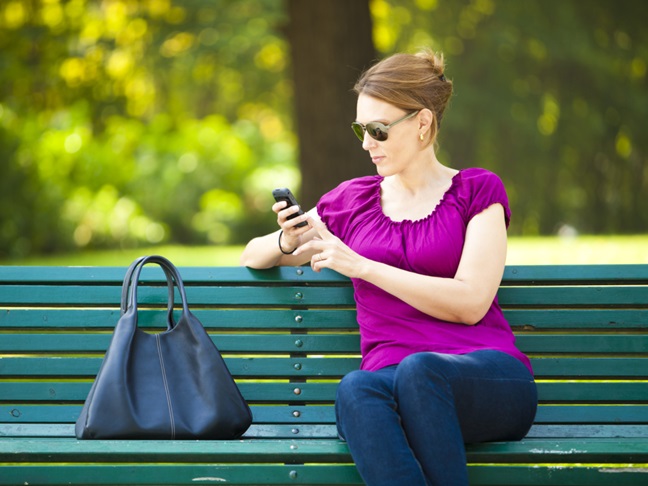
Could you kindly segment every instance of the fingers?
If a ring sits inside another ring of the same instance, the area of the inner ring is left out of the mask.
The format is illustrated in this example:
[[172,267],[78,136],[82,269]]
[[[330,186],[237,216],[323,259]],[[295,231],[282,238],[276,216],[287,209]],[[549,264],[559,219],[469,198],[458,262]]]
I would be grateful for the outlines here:
[[280,201],[273,204],[272,209],[275,213],[279,213],[281,210],[286,209],[288,203],[285,201]]
[[297,214],[300,210],[300,206],[294,205],[286,208],[287,203],[284,201],[275,203],[272,207],[272,209],[277,215],[277,224],[285,231],[291,229],[295,230],[299,229],[303,229],[302,233],[306,231],[310,228],[306,225],[296,229],[297,225],[308,220],[309,216],[305,213],[302,215],[289,219],[293,215]]
[[323,240],[330,240],[336,238],[328,229],[325,223],[320,219],[316,219],[310,218],[309,223],[312,227],[316,229],[318,233]]
[[[305,253],[313,253],[311,260],[311,266],[316,270],[323,267],[322,263],[335,249],[339,242],[338,238],[333,235],[322,221],[316,218],[309,217],[307,220],[310,227],[315,229],[319,235],[314,237],[308,242],[298,248],[294,255]],[[325,250],[328,253],[324,254]]]
[[327,263],[327,259],[322,251],[314,254],[311,259],[311,267],[315,272],[319,272],[323,268],[328,267]]

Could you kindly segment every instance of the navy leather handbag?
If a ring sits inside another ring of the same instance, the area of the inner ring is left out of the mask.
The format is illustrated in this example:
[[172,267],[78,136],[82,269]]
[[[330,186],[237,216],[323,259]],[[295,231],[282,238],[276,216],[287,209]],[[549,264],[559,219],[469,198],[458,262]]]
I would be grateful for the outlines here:
[[[122,288],[121,314],[108,349],[76,424],[75,432],[78,439],[234,439],[240,437],[252,423],[252,412],[241,394],[217,348],[198,319],[189,311],[184,285],[177,268],[166,258],[159,256],[147,256],[135,260],[126,273]],[[142,267],[150,262],[161,266],[166,275],[168,289],[167,330],[158,334],[144,332],[137,326],[137,287]],[[175,323],[173,315],[175,283],[182,301],[181,317]]]

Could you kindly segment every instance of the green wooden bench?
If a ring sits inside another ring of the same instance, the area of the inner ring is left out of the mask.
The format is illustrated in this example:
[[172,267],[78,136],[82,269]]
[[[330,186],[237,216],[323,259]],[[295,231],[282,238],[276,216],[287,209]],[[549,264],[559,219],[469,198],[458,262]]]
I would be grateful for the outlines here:
[[[255,271],[243,268],[181,268],[191,309],[208,328],[254,412],[254,423],[241,441],[76,441],[73,427],[97,371],[119,315],[120,287],[126,268],[76,267],[0,267],[0,484],[194,484],[362,484],[346,447],[336,436],[333,403],[338,379],[359,366],[359,343],[350,281],[328,270],[318,275],[306,267]],[[523,350],[531,356],[538,380],[541,405],[529,437],[522,441],[480,444],[468,446],[470,481],[474,485],[648,485],[648,265],[619,266],[507,266],[499,298]],[[166,298],[162,271],[153,266],[144,269],[140,298],[140,325],[154,331],[164,326],[165,313],[159,310]]]

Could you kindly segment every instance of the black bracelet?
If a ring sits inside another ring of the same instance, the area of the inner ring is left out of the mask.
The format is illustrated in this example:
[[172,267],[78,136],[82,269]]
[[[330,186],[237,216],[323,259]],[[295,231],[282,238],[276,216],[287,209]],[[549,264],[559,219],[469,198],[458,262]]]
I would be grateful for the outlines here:
[[289,252],[286,252],[282,247],[281,242],[281,238],[283,234],[283,230],[281,230],[279,234],[278,243],[279,248],[282,253],[286,255],[290,255],[294,253],[295,252],[297,248],[296,248]]

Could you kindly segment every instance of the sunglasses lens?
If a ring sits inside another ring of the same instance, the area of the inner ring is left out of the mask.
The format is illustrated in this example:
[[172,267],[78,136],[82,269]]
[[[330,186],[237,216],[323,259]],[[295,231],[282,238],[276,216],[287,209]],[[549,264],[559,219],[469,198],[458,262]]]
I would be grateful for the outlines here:
[[368,123],[366,127],[367,131],[371,137],[378,141],[383,141],[387,140],[387,127],[381,123],[377,122]]
[[374,139],[378,141],[383,141],[387,140],[388,134],[387,136],[388,129],[385,125],[379,122],[371,122],[364,126],[358,122],[352,122],[352,128],[354,132],[360,141],[364,143],[364,134],[365,130]]
[[354,132],[360,141],[363,142],[364,140],[364,131],[363,127],[360,123],[356,122],[352,122],[352,128]]

